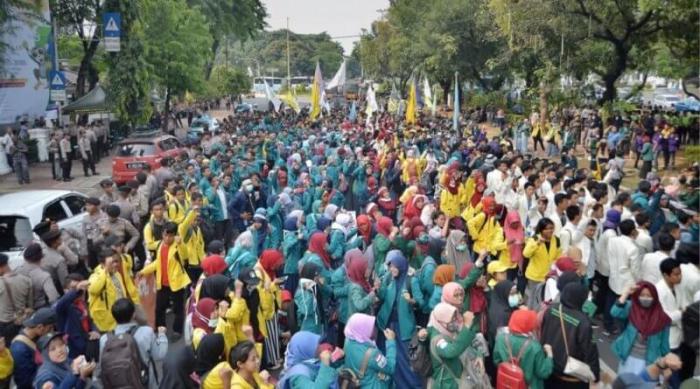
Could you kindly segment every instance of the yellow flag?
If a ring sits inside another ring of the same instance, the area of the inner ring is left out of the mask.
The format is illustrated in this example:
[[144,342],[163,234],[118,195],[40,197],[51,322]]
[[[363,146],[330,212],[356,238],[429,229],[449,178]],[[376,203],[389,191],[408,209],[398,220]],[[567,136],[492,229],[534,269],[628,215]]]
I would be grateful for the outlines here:
[[297,113],[301,112],[300,111],[300,107],[295,97],[289,92],[285,95],[281,96],[281,100],[291,108]]
[[321,101],[322,85],[323,81],[322,77],[319,63],[317,61],[316,67],[312,89],[312,93],[311,97],[312,101],[312,107],[310,115],[311,119],[316,119],[320,115],[321,111]]
[[416,93],[415,84],[414,80],[411,80],[408,100],[407,105],[405,120],[407,124],[415,124],[416,120]]

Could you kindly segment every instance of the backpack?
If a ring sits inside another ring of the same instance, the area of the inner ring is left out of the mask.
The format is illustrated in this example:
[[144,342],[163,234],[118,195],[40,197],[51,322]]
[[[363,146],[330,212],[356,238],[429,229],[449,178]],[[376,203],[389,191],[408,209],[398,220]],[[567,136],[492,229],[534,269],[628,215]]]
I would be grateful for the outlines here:
[[352,369],[344,367],[338,370],[337,387],[340,389],[361,389],[361,381],[365,374],[369,363],[369,359],[371,355],[373,348],[367,348],[364,354],[359,371],[356,374]]
[[429,341],[419,341],[417,333],[419,332],[417,331],[412,337],[408,346],[408,355],[410,364],[413,371],[417,374],[423,377],[430,377],[433,373],[432,363],[430,355],[429,345]]
[[528,386],[524,377],[524,373],[519,365],[520,360],[529,343],[529,339],[522,345],[516,358],[513,357],[509,334],[505,334],[505,341],[509,356],[509,360],[498,365],[496,381],[496,389],[527,389]]
[[101,378],[104,389],[143,389],[148,387],[149,372],[148,365],[144,363],[141,359],[138,347],[133,336],[138,327],[134,326],[127,332],[116,336],[113,332],[107,334],[107,339],[105,343],[100,362],[101,372]]

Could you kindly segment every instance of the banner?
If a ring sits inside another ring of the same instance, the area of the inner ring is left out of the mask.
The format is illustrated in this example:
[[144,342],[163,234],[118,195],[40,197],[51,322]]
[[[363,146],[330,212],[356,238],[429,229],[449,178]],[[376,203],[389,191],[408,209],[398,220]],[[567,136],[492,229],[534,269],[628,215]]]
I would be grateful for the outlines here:
[[11,9],[12,14],[18,16],[1,27],[0,34],[0,41],[7,45],[5,49],[0,67],[0,123],[11,123],[17,121],[20,117],[25,116],[29,119],[45,115],[47,106],[49,102],[49,85],[48,74],[52,67],[50,53],[53,49],[51,36],[49,0],[40,0],[40,10],[36,13]]

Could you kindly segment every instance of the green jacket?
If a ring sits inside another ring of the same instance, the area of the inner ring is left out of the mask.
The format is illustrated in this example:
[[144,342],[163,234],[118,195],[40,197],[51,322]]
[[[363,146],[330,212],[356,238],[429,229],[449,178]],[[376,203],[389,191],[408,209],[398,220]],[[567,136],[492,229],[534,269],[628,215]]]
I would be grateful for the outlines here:
[[347,323],[349,316],[347,315],[348,309],[348,290],[350,282],[347,277],[345,266],[341,266],[332,272],[330,283],[333,295],[338,303],[338,318],[341,323]]
[[300,374],[290,378],[291,385],[292,389],[328,389],[337,379],[337,373],[334,368],[321,363],[318,373],[315,377],[310,377]]
[[[381,331],[389,327],[389,319],[395,303],[398,299],[398,305],[397,310],[399,321],[399,332],[396,337],[403,341],[410,341],[416,330],[415,318],[413,308],[406,299],[401,296],[397,299],[396,293],[397,293],[395,281],[391,274],[387,273],[378,292],[378,296],[382,303],[377,316],[377,325]],[[421,292],[417,286],[417,282],[413,282],[413,277],[406,277],[405,284],[400,292],[402,296],[404,291],[409,291],[413,297]]]
[[[430,256],[426,256],[419,271],[417,275],[418,281],[421,291],[424,296],[432,296],[435,285],[433,282],[433,278],[435,270],[437,265],[434,259]],[[423,313],[429,314],[431,311],[428,306],[428,301],[421,301],[420,307]]]
[[348,282],[347,308],[346,317],[349,318],[355,313],[359,313],[372,314],[372,307],[374,300],[375,294],[371,292],[367,293],[361,286],[352,282]]
[[[519,364],[524,374],[529,389],[542,389],[544,386],[544,381],[552,374],[554,365],[552,358],[547,357],[542,347],[537,340],[531,338],[526,348],[523,352]],[[508,336],[513,358],[517,357],[527,338],[526,336],[518,334],[513,334],[499,333],[496,338],[493,354],[494,363],[497,367],[500,363],[510,361],[510,355],[506,343],[506,336]]]
[[462,375],[463,367],[460,357],[471,344],[476,333],[470,328],[464,328],[459,332],[455,338],[451,339],[445,336],[433,327],[428,327],[430,343],[430,348],[431,360],[433,368],[433,373],[432,377],[434,381],[433,388],[438,389],[458,389],[458,383],[455,377],[459,378]]
[[296,319],[301,331],[308,331],[320,335],[323,333],[323,318],[318,308],[317,301],[311,290],[305,289],[299,287],[295,293]]
[[364,375],[360,382],[361,389],[389,389],[391,384],[391,378],[394,373],[396,364],[396,340],[386,340],[386,357],[374,345],[369,343],[360,343],[350,339],[346,339],[344,344],[345,358],[345,367],[350,369],[358,375],[367,349],[372,349]]
[[374,267],[373,271],[377,276],[381,277],[386,272],[384,265],[386,258],[387,254],[392,248],[392,242],[387,238],[380,234],[377,234],[373,241]]
[[[646,354],[645,359],[648,365],[660,358],[667,354],[670,350],[669,338],[670,326],[668,326],[661,331],[646,338]],[[638,331],[631,322],[627,322],[626,327],[613,343],[612,350],[622,363],[628,358],[635,342],[639,334]],[[624,321],[628,320],[631,307],[631,303],[628,299],[623,306],[616,302],[611,308],[611,316]]]
[[304,253],[304,246],[303,241],[299,239],[297,231],[284,231],[282,246],[282,250],[284,257],[284,274],[299,274],[299,262]]

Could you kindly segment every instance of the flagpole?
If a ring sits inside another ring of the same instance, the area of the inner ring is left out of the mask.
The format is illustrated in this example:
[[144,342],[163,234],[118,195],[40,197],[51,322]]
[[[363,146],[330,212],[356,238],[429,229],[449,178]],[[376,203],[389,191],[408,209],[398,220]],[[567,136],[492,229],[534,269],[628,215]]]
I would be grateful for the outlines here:
[[287,74],[288,88],[291,92],[292,85],[291,85],[290,64],[290,52],[289,31],[289,17],[287,17],[287,27],[286,40],[287,54]]

